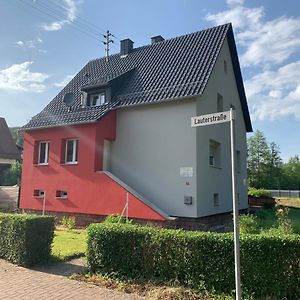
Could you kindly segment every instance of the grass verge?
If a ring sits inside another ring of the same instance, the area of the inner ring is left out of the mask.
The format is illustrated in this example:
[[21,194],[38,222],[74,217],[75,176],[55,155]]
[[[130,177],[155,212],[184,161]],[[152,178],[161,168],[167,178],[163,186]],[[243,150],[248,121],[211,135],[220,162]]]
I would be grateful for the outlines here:
[[214,295],[204,292],[200,292],[180,286],[175,283],[171,283],[171,281],[169,285],[162,285],[158,283],[150,282],[128,280],[116,278],[113,276],[85,273],[87,274],[74,274],[69,278],[76,280],[85,282],[91,284],[125,293],[132,294],[136,294],[140,296],[147,297],[160,300],[201,300],[232,300],[233,298],[228,295]]
[[[257,212],[258,222],[258,226],[263,230],[268,230],[272,228],[273,227],[277,227],[278,225],[278,221],[276,216],[275,209],[263,209],[263,210]],[[293,227],[300,230],[300,209],[298,208],[290,208],[288,213],[288,217],[291,221]]]
[[55,260],[62,261],[66,261],[73,258],[83,256],[85,255],[86,247],[86,230],[78,229],[69,230],[62,228],[56,228],[53,242],[52,247],[52,255]]

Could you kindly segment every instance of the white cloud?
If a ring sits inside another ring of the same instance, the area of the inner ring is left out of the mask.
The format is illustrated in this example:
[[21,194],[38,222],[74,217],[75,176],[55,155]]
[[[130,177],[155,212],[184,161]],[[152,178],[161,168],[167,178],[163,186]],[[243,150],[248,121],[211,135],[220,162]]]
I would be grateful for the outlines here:
[[268,21],[263,20],[264,14],[264,7],[259,7],[249,8],[244,6],[242,1],[234,0],[228,0],[227,3],[230,4],[236,3],[236,6],[231,7],[227,10],[214,14],[207,14],[206,19],[216,25],[231,22],[236,32],[237,43],[246,50],[244,52],[240,57],[241,63],[243,67],[247,67],[268,63],[280,64],[288,59],[293,54],[300,50],[300,18],[287,18],[285,16]]
[[0,90],[22,91],[27,92],[41,92],[45,90],[46,86],[44,82],[48,77],[48,75],[44,73],[34,72],[30,72],[30,66],[34,63],[29,61],[19,64],[15,64],[5,69],[0,70]]
[[20,40],[15,43],[16,45],[26,51],[28,49],[33,49],[37,47],[39,47],[37,46],[43,43],[43,40],[42,39],[38,37],[39,38],[33,39],[35,40],[22,41]]
[[261,24],[258,28],[246,30],[243,32],[238,33],[237,37],[242,46],[245,46],[245,51],[241,57],[241,62],[243,66],[250,66],[252,65],[269,63],[278,64],[282,63],[288,59],[292,54],[297,53],[300,49],[300,19],[282,17]]
[[79,2],[75,0],[63,0],[65,5],[64,7],[66,11],[66,18],[60,21],[56,21],[49,24],[44,24],[41,26],[44,30],[49,31],[57,31],[62,29],[65,24],[68,24],[72,22],[76,19],[78,11],[78,7],[77,6]]
[[207,14],[205,19],[216,25],[231,22],[235,31],[235,35],[240,54],[239,56],[242,68],[247,67],[251,73],[251,77],[245,81],[245,85],[251,113],[253,120],[275,119],[280,116],[281,117],[293,116],[300,120],[300,86],[299,82],[300,74],[300,60],[291,62],[291,58],[300,51],[300,18],[282,16],[271,20],[265,20],[265,10],[263,6],[255,7],[246,7],[243,0],[227,0],[228,9],[214,14]]
[[264,15],[264,11],[263,7],[252,8],[248,8],[241,5],[239,5],[219,13],[213,14],[207,14],[205,18],[206,20],[211,22],[217,25],[231,22],[235,29],[254,28],[258,27],[261,19]]
[[231,6],[240,5],[242,5],[244,2],[244,0],[227,0],[226,3]]
[[63,88],[61,87],[65,87],[71,80],[72,79],[73,79],[75,75],[67,75],[61,82],[55,83],[54,82],[53,86]]
[[268,119],[275,119],[281,116],[293,115],[295,118],[300,119],[300,84],[298,78],[300,78],[300,60],[286,65],[275,71],[265,71],[254,76],[250,79],[245,81],[245,86],[252,114],[253,119],[261,119],[259,120]]

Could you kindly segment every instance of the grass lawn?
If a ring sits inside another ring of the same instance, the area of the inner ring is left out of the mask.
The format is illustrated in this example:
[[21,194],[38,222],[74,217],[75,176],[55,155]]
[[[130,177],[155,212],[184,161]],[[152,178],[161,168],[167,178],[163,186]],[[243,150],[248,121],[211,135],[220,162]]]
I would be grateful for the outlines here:
[[300,208],[300,198],[293,198],[279,197],[281,198],[277,197],[276,196],[276,201],[281,205],[291,207]]
[[68,230],[64,228],[56,228],[52,248],[52,253],[53,257],[57,260],[61,260],[65,261],[72,258],[82,256],[85,254],[86,248],[86,230],[82,229],[78,229]]
[[[259,211],[257,214],[259,227],[266,230],[269,229],[274,226],[277,226],[277,218],[275,213],[275,209],[266,209]],[[300,209],[298,208],[289,208],[289,211],[288,216],[292,223],[292,226],[296,228],[298,232],[300,229]]]

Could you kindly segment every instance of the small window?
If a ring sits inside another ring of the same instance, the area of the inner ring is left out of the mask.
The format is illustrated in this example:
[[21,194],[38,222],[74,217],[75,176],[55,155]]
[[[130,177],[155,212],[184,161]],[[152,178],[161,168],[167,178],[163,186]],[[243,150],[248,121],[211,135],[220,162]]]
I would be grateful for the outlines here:
[[216,207],[220,206],[219,199],[219,194],[218,193],[214,193],[213,196],[213,201],[214,207]]
[[66,144],[65,159],[65,163],[69,163],[70,164],[79,162],[78,161],[78,140],[74,139],[68,139],[67,141],[66,139]]
[[220,168],[221,166],[221,144],[215,141],[211,140],[210,139],[209,146],[209,165],[213,167],[216,167]]
[[223,112],[223,96],[218,93],[217,96],[217,112]]
[[39,198],[44,198],[45,194],[46,193],[42,190],[36,189],[34,191],[34,197]]
[[241,171],[241,155],[240,151],[237,150],[236,153],[236,164],[237,172],[240,173]]
[[240,204],[240,195],[241,194],[237,193],[237,202],[239,206]]
[[97,94],[91,94],[88,98],[86,104],[86,106],[91,107],[98,106],[102,105],[106,103],[105,93],[101,93]]
[[227,62],[228,61],[224,60],[224,71],[226,75],[228,71],[227,68]]
[[48,164],[49,152],[49,142],[46,142],[42,141],[44,142],[39,142],[39,147],[38,164],[41,165],[46,165]]
[[68,198],[68,194],[67,191],[57,190],[56,193],[56,197],[59,198]]

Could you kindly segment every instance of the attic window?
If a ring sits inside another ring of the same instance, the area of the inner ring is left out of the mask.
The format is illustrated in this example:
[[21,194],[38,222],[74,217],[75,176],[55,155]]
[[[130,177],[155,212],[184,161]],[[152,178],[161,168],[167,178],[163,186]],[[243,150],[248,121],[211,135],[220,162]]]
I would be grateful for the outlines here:
[[106,103],[106,99],[105,94],[103,91],[102,93],[94,94],[89,95],[89,96],[86,102],[86,106],[89,107],[93,107],[102,105]]

